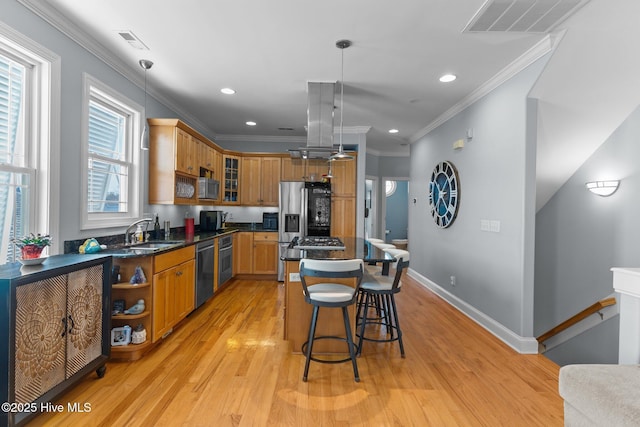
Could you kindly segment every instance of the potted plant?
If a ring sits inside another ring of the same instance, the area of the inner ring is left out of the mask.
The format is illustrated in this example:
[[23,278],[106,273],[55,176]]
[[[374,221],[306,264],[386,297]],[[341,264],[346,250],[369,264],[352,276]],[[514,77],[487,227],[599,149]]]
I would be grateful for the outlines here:
[[12,242],[21,249],[22,259],[32,259],[39,258],[44,248],[51,245],[51,236],[31,233],[30,234],[21,238],[16,238],[12,239]]

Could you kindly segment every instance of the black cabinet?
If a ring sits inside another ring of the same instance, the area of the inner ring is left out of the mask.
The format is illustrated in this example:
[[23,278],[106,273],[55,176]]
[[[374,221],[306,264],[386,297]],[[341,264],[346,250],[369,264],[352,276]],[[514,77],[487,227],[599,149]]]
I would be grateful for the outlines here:
[[18,263],[8,264],[0,267],[0,342],[9,344],[0,349],[0,401],[9,403],[9,411],[0,412],[0,425],[17,425],[40,413],[42,403],[54,402],[56,398],[94,369],[99,377],[104,376],[106,362],[110,353],[111,257],[90,255],[61,255],[47,258],[43,264],[38,266],[22,266]]

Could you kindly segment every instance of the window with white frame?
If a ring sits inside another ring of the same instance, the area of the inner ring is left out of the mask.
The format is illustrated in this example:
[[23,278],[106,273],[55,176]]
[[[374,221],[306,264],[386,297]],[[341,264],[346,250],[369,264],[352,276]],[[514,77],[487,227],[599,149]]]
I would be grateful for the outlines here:
[[19,250],[12,242],[12,238],[20,238],[30,233],[54,235],[57,231],[56,212],[52,213],[51,198],[57,196],[57,190],[52,190],[51,183],[57,175],[52,171],[51,162],[57,160],[58,150],[57,128],[58,118],[51,107],[59,100],[59,58],[5,25],[0,25],[0,264],[16,261],[19,257]]
[[140,216],[142,204],[140,188],[141,166],[141,158],[138,144],[141,126],[142,108],[138,105],[85,73],[84,80],[84,106],[83,123],[84,123],[82,204],[83,208],[83,229],[104,228],[127,225]]

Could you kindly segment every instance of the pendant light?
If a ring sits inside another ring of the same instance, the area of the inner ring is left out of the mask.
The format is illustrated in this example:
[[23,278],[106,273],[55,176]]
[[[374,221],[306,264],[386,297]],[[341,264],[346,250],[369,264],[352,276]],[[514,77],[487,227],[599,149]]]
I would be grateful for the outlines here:
[[341,87],[341,94],[340,117],[339,149],[338,152],[330,156],[329,159],[331,161],[342,160],[353,160],[354,157],[344,152],[343,141],[343,116],[344,94],[344,49],[345,49],[351,46],[352,42],[348,40],[340,40],[335,43],[337,48],[341,49],[341,79],[340,83]]
[[326,163],[328,163],[328,173],[324,175],[323,174],[323,178],[331,179],[333,178],[332,171],[332,160],[330,160]]
[[143,130],[141,135],[140,148],[143,150],[149,150],[148,128],[147,123],[146,117],[147,101],[147,70],[153,66],[153,62],[142,58],[139,62],[140,66],[145,70],[144,73],[144,115],[145,113]]

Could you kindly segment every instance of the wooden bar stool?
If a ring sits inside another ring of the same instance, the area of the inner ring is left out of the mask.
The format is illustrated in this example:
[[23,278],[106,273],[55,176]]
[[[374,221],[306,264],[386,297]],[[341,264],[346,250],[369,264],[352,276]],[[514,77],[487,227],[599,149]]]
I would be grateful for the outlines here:
[[[401,277],[404,270],[408,268],[410,255],[408,251],[397,249],[390,249],[386,251],[396,258],[395,267],[395,275],[387,276],[380,274],[366,274],[361,286],[356,315],[358,332],[358,355],[362,352],[363,341],[387,342],[398,341],[402,357],[405,357],[401,328],[400,327],[395,299],[395,294],[401,291]],[[365,337],[365,326],[373,324],[385,326],[386,332],[389,336],[388,338]],[[375,318],[369,312],[370,307],[377,309]]]
[[[307,382],[309,366],[311,360],[322,363],[341,363],[351,360],[353,367],[354,377],[356,382],[360,381],[356,359],[357,349],[354,344],[347,307],[355,303],[362,280],[363,274],[363,261],[359,259],[345,260],[327,260],[301,259],[300,264],[300,277],[306,302],[313,305],[313,311],[309,330],[308,341],[302,345],[302,351],[306,356],[305,368],[302,381]],[[346,337],[332,336],[315,336],[317,320],[320,307],[335,308],[341,308],[342,311]],[[334,339],[346,341],[349,352],[349,358],[337,360],[321,359],[312,355],[314,341],[322,339]],[[337,282],[345,279],[355,279],[355,287]],[[310,277],[323,279],[318,283],[308,284],[307,282]]]

